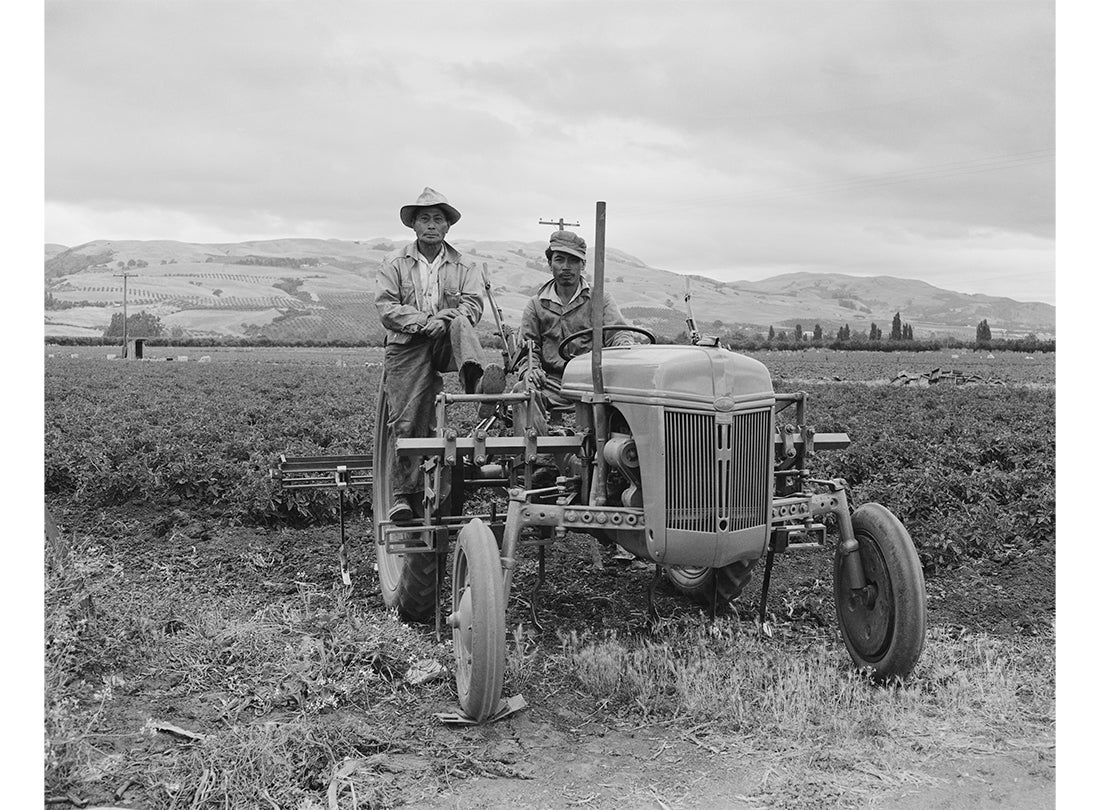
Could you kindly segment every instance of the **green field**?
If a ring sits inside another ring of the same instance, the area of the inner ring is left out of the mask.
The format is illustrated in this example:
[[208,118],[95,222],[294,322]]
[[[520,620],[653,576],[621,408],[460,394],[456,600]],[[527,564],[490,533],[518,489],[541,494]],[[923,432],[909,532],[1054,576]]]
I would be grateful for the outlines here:
[[[586,803],[569,763],[580,750],[595,769],[592,806],[661,806],[635,788],[644,779],[667,807],[685,800],[681,776],[700,786],[695,797],[742,794],[753,807],[858,807],[919,789],[931,802],[953,800],[937,792],[956,763],[992,757],[1002,769],[1024,756],[1040,789],[1053,762],[1054,356],[947,356],[817,352],[763,353],[779,391],[808,390],[811,422],[820,431],[847,431],[851,448],[818,457],[814,474],[847,478],[854,503],[880,501],[901,516],[918,546],[928,585],[931,625],[926,653],[906,686],[877,690],[852,672],[831,615],[831,557],[789,555],[778,563],[769,602],[775,637],[767,640],[753,629],[758,577],[731,614],[708,626],[695,608],[663,584],[655,598],[664,622],[653,635],[642,632],[650,570],[618,565],[605,553],[600,570],[583,536],[571,535],[548,554],[548,579],[540,595],[541,634],[530,623],[533,559],[522,560],[511,606],[506,695],[521,693],[531,707],[513,720],[471,731],[441,726],[432,714],[454,707],[453,678],[413,684],[414,664],[449,661],[449,640],[436,644],[429,627],[401,625],[383,608],[374,577],[366,498],[357,496],[350,515],[353,587],[341,586],[335,560],[335,495],[279,492],[268,473],[280,454],[370,453],[381,357],[379,349],[152,349],[172,362],[105,360],[108,349],[46,347],[45,369],[45,500],[63,529],[46,547],[46,796],[152,808],[281,807],[506,806],[528,796],[538,807]],[[910,372],[967,365],[1008,384],[918,387],[884,385],[900,364]],[[679,759],[650,776],[655,749]]]

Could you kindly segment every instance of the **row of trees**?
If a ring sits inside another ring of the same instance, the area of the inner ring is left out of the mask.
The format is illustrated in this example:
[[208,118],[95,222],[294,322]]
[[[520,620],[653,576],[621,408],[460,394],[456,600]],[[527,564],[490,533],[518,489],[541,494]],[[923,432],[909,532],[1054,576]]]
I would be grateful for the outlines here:
[[114,313],[110,323],[104,332],[104,338],[121,338],[125,335],[131,338],[154,338],[163,335],[163,326],[158,316],[143,311],[124,318],[123,313]]
[[[827,340],[838,343],[864,339],[871,341],[881,341],[883,337],[882,329],[872,322],[867,333],[858,333],[854,338],[848,323],[839,328],[834,335],[827,338],[820,323],[816,324],[811,333],[805,332],[801,324],[796,324],[790,337],[785,330],[777,332],[773,326],[769,328],[767,343],[777,342],[782,343],[793,342],[797,344],[809,342],[813,345],[820,345]],[[894,314],[889,340],[894,341],[914,341],[912,326],[908,323],[903,323],[899,312]]]
[[[786,331],[777,332],[773,327],[769,327],[767,342],[793,342],[797,344],[808,341],[815,345],[820,345],[827,340],[836,343],[843,343],[854,340],[882,341],[883,337],[883,330],[872,322],[867,333],[861,333],[853,336],[848,323],[839,328],[833,336],[825,338],[821,324],[815,324],[812,333],[805,333],[801,324],[796,324],[789,339]],[[914,341],[914,334],[911,324],[903,322],[899,312],[894,314],[888,341]],[[988,346],[993,345],[992,331],[987,319],[983,319],[976,327],[975,341],[978,346]],[[1022,340],[1032,343],[1039,343],[1038,338],[1033,334]],[[716,327],[721,327],[721,322],[715,322]]]
[[[855,350],[888,351],[932,351],[944,349],[977,349],[1032,352],[1051,352],[1055,350],[1055,340],[1041,340],[1033,333],[1023,338],[1009,339],[993,339],[987,319],[979,324],[973,341],[950,337],[915,340],[912,324],[903,321],[899,311],[893,317],[889,336],[876,323],[871,323],[867,331],[853,332],[849,324],[842,325],[835,332],[827,333],[818,322],[809,332],[796,323],[792,330],[778,330],[772,325],[767,333],[729,330],[722,321],[714,320],[712,327],[722,344],[739,351],[749,351],[773,349],[788,350],[810,347]],[[672,343],[688,343],[690,339],[685,330],[672,339]]]

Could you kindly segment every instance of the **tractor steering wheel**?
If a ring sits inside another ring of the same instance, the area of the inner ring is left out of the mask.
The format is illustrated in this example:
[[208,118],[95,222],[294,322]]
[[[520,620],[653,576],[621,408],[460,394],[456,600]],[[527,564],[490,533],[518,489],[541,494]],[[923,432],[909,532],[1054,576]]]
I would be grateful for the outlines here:
[[[647,338],[650,344],[656,344],[656,337],[649,331],[639,327],[625,324],[613,324],[602,327],[606,336],[607,331],[625,331],[637,333]],[[567,355],[565,352],[565,347],[581,337],[590,336],[593,331],[591,328],[586,328],[569,335],[559,344],[558,349],[559,356],[566,361],[571,360],[574,355]]]

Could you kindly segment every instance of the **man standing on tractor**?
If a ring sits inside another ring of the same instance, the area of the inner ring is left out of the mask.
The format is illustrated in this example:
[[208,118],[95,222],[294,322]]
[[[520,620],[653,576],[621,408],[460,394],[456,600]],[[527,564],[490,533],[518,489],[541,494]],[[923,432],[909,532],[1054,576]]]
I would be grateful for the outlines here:
[[[561,230],[552,233],[545,253],[553,278],[541,287],[526,305],[521,322],[521,340],[534,342],[533,355],[529,358],[532,380],[538,392],[537,402],[540,410],[534,426],[539,433],[547,432],[549,407],[573,405],[560,397],[561,381],[566,362],[559,354],[559,347],[566,337],[576,332],[592,328],[591,289],[584,275],[586,260],[586,244],[584,239],[571,231]],[[605,289],[603,303],[605,324],[626,324],[625,320],[611,295]],[[623,331],[609,331],[604,345],[613,346],[630,345],[634,343],[630,333]],[[591,335],[573,340],[574,355],[591,351]]]
[[[414,203],[401,207],[400,222],[413,230],[417,238],[385,261],[378,273],[376,303],[382,325],[386,328],[383,387],[387,402],[392,437],[427,437],[435,428],[435,397],[443,388],[442,372],[458,371],[465,393],[500,394],[504,389],[504,371],[500,365],[489,364],[474,328],[483,313],[481,274],[444,240],[450,228],[462,214],[435,190],[427,186]],[[394,500],[387,517],[395,522],[408,522],[414,515],[410,499],[423,488],[418,472],[419,459],[393,456]],[[495,405],[489,401],[478,407],[483,416],[491,414]]]

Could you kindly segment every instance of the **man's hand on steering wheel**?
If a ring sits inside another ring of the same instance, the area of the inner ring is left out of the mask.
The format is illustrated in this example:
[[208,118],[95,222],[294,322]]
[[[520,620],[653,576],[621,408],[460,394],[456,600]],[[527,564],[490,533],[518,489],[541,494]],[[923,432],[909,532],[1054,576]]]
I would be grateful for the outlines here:
[[[639,334],[647,338],[650,344],[656,344],[655,336],[649,331],[642,328],[624,324],[612,324],[603,326],[604,335],[608,332],[619,332],[624,331]],[[593,331],[590,327],[578,331],[568,336],[559,344],[558,349],[559,356],[564,360],[568,361],[576,355],[566,354],[565,350],[566,346],[583,337],[591,335]]]

